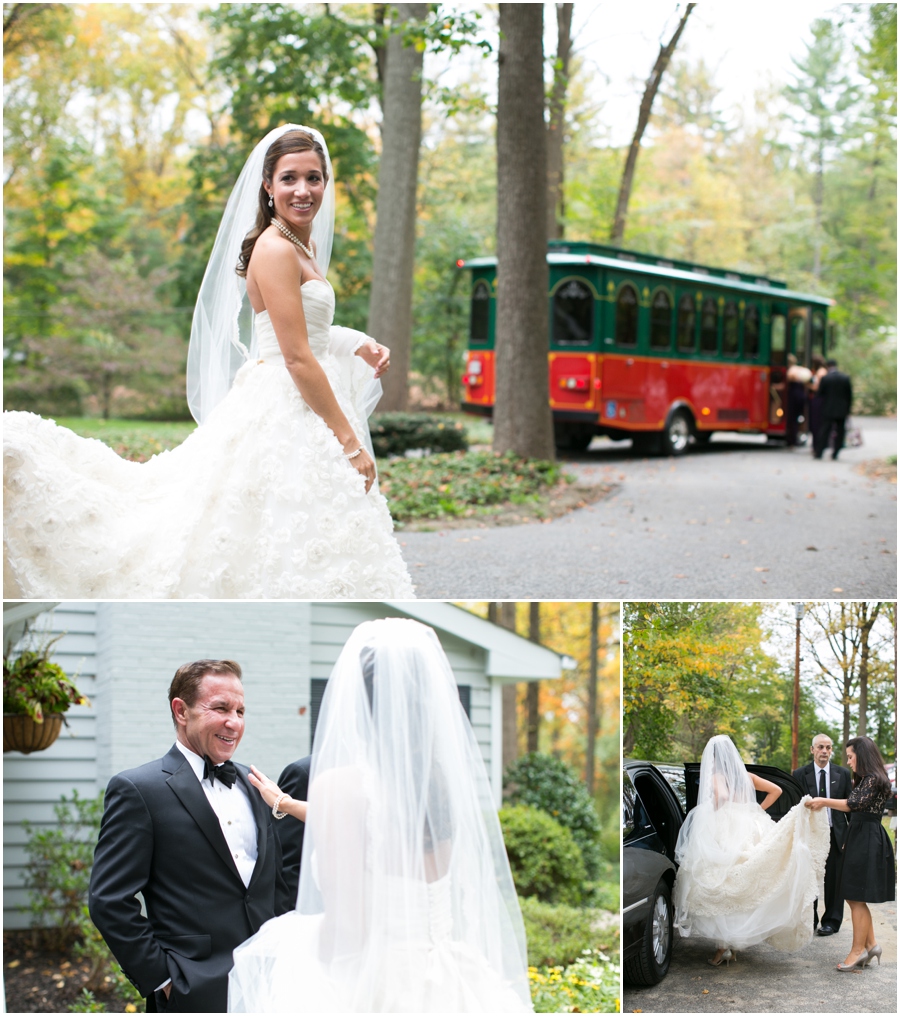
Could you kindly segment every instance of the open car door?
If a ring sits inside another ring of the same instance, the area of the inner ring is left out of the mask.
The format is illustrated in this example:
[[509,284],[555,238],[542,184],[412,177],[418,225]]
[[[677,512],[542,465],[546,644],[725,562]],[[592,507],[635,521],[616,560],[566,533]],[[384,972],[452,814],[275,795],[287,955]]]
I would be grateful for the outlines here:
[[[766,812],[777,822],[800,802],[806,792],[798,780],[788,773],[776,767],[750,764],[746,766],[747,770],[779,786],[782,790],[782,794]],[[689,812],[698,802],[700,762],[684,764],[687,808]],[[766,797],[763,792],[757,791],[757,799],[760,803]]]

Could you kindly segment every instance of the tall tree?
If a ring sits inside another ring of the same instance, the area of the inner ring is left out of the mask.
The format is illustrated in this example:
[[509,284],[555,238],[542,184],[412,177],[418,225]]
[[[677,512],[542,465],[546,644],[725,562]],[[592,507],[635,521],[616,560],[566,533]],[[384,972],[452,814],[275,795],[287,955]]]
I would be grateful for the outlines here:
[[[504,769],[519,756],[517,713],[517,692],[515,684],[505,684],[502,688],[502,763]],[[488,619],[494,623],[506,628],[511,631],[516,632],[516,603],[512,601],[491,601],[488,606]]]
[[544,119],[543,54],[543,5],[509,3],[500,5],[500,34],[497,127],[498,176],[496,365],[497,371],[493,450],[501,453],[511,450],[525,457],[551,459],[554,454],[552,421],[549,403],[547,357],[549,349],[547,311],[548,272],[546,259],[547,183],[546,135]]
[[[538,752],[539,746],[540,709],[539,707],[540,682],[536,680],[527,683],[526,700],[526,752]],[[529,601],[529,639],[536,643],[540,643],[540,601]]]
[[623,242],[630,198],[638,155],[644,133],[649,122],[653,104],[664,74],[686,25],[688,18],[697,3],[688,3],[685,11],[668,43],[661,44],[655,64],[647,80],[639,109],[637,126],[627,155],[619,189],[615,214],[610,240],[614,244],[619,245]]
[[572,45],[571,25],[574,3],[556,3],[557,31],[557,50],[553,68],[553,81],[548,100],[549,118],[547,127],[548,239],[560,239],[564,236],[565,224],[565,195],[564,190],[565,168],[564,162],[566,107]]
[[587,711],[587,740],[586,747],[585,780],[588,791],[593,795],[595,776],[595,751],[598,725],[597,706],[597,685],[599,638],[599,603],[592,601],[590,607],[591,611],[590,626],[590,656],[588,672]]
[[374,256],[367,331],[378,341],[390,347],[392,352],[392,369],[383,379],[384,394],[380,404],[381,410],[403,410],[407,407],[412,321],[412,300],[416,221],[416,208],[421,122],[423,47],[407,30],[407,24],[424,21],[428,12],[428,4],[396,4],[397,23],[392,26],[377,61],[382,87],[382,148],[378,177],[377,214],[374,241]]

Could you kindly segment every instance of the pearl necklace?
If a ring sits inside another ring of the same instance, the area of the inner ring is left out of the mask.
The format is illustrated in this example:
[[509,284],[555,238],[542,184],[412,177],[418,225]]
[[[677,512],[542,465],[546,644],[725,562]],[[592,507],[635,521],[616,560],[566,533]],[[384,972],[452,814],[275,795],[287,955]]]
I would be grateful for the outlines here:
[[277,219],[272,218],[271,223],[279,229],[283,235],[299,247],[307,256],[311,260],[316,260],[313,252],[305,244]]

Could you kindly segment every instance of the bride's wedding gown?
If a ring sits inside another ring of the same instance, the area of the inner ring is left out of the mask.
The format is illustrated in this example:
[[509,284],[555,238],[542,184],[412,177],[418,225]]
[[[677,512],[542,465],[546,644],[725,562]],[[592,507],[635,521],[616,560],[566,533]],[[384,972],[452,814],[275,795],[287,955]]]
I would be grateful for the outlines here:
[[683,937],[692,936],[714,939],[719,947],[745,948],[764,942],[782,951],[797,951],[809,941],[813,927],[813,903],[818,895],[829,847],[829,828],[824,812],[807,809],[802,801],[777,823],[757,804],[729,802],[717,808],[709,804],[697,805],[687,841],[680,844],[681,858],[674,889],[675,924]]
[[[30,598],[405,598],[414,592],[395,537],[387,504],[376,485],[366,494],[364,478],[348,460],[334,434],[305,402],[286,368],[267,312],[256,316],[259,357],[241,367],[227,396],[182,445],[141,464],[124,460],[100,441],[81,437],[31,413],[4,413],[4,596]],[[303,284],[302,295],[310,346],[325,372],[342,409],[357,434],[365,433],[364,391],[373,371],[353,353],[355,332],[331,327],[335,299],[329,283],[314,279]]]

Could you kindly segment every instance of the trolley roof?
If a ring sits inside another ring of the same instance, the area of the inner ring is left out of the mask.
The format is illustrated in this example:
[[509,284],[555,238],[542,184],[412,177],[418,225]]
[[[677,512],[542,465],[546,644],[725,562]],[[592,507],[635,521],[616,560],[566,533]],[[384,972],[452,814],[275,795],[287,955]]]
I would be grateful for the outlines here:
[[[632,271],[636,273],[702,286],[815,304],[827,307],[835,304],[832,298],[789,290],[785,283],[762,276],[756,276],[628,251],[595,243],[550,241],[547,261],[550,266],[588,266]],[[459,268],[470,269],[496,267],[497,256],[484,256],[456,262]]]

